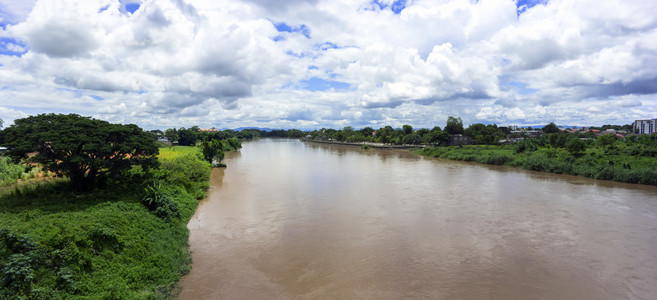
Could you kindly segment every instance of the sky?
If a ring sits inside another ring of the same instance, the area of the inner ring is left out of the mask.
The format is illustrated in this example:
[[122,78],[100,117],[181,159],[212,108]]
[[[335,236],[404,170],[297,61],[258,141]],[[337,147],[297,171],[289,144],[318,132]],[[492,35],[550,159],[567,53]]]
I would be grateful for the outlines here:
[[578,126],[631,123],[636,119],[657,118],[657,1],[623,0],[228,0],[0,0],[0,117],[8,126],[17,118],[44,113],[75,113],[117,123],[134,123],[148,130],[197,126],[204,128],[234,128],[243,127],[315,129],[351,126],[355,128],[411,125],[416,128],[444,126],[448,116],[462,117],[464,124],[533,125],[550,123]]

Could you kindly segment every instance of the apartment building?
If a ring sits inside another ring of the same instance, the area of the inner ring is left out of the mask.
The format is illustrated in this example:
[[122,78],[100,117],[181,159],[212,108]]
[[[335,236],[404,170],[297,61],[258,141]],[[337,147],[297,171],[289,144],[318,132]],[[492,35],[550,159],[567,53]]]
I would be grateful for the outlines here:
[[634,126],[634,131],[635,133],[644,134],[648,134],[657,133],[657,117],[656,119],[636,120],[635,119]]

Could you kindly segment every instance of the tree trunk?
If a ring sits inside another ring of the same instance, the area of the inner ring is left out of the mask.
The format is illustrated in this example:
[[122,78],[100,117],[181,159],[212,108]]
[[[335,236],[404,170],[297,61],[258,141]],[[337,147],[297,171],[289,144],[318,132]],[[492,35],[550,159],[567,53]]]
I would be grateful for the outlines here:
[[96,178],[96,171],[91,171],[86,174],[81,170],[73,170],[69,175],[71,181],[71,185],[74,190],[80,192],[89,192],[93,190],[95,186]]

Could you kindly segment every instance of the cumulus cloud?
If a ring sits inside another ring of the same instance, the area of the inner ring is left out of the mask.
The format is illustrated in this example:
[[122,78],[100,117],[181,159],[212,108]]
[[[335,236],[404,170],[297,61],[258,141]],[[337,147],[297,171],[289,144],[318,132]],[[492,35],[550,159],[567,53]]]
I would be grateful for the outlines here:
[[461,116],[466,123],[533,124],[548,123],[592,125],[603,123],[630,123],[634,119],[656,113],[657,99],[657,4],[653,1],[611,1],[573,0],[530,1],[520,6],[514,0],[390,1],[349,0],[225,1],[191,0],[72,0],[0,1],[0,118],[45,112],[75,112],[119,122],[135,123],[148,127],[186,126],[229,127],[251,126],[300,128],[389,125],[442,126],[448,115]]
[[34,4],[37,0],[26,0],[22,1],[6,0],[0,0],[0,24],[15,24],[25,20],[33,8]]

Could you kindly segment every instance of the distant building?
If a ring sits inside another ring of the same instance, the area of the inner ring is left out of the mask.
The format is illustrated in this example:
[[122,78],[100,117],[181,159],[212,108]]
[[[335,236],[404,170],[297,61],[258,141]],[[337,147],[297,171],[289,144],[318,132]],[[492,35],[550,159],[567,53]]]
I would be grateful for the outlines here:
[[199,129],[200,132],[217,132],[220,130],[213,128],[209,129]]
[[465,135],[460,134],[456,134],[450,136],[449,146],[469,145],[472,143],[471,138]]
[[635,120],[634,124],[633,125],[634,131],[635,133],[644,134],[648,134],[657,133],[657,119],[649,119],[645,120]]

